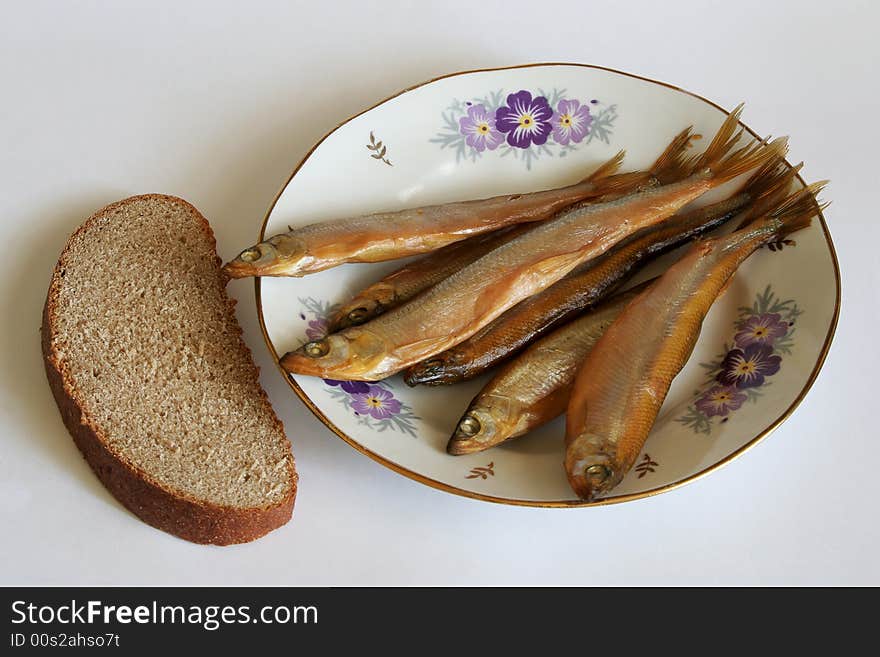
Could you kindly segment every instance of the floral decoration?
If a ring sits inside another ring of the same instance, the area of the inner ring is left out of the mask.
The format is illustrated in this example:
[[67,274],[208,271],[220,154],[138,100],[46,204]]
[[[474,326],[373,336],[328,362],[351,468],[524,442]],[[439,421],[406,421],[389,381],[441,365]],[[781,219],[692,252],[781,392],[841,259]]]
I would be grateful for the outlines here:
[[547,140],[552,130],[551,119],[553,112],[545,96],[533,97],[529,91],[523,90],[518,93],[507,95],[506,104],[497,108],[495,115],[497,129],[507,134],[506,142],[511,146],[523,149],[529,148],[532,144],[543,145]]
[[659,465],[659,463],[651,458],[646,452],[641,461],[638,462],[634,469],[638,474],[638,478],[641,479],[647,475],[654,473]]
[[478,152],[482,152],[487,149],[494,150],[505,141],[504,134],[496,128],[496,120],[494,114],[488,111],[482,103],[468,107],[466,116],[459,118],[460,133],[464,135],[466,144]]
[[341,380],[323,379],[328,386],[334,387],[338,386],[343,391],[352,395],[369,393],[370,385],[365,382]]
[[738,410],[747,399],[747,395],[736,391],[728,386],[713,386],[702,395],[695,403],[696,409],[707,417],[719,416],[726,417],[732,410]]
[[472,467],[469,474],[464,477],[467,479],[474,479],[478,478],[485,480],[489,477],[495,477],[494,462],[490,462],[487,466]]
[[455,151],[457,162],[466,159],[476,161],[488,152],[497,152],[501,157],[512,156],[522,160],[529,169],[535,161],[542,157],[562,157],[596,139],[609,145],[613,126],[618,116],[616,105],[606,105],[597,99],[582,100],[570,96],[566,89],[554,89],[548,92],[522,89],[508,94],[499,89],[484,96],[463,101],[455,100],[442,112],[443,127],[430,141]]
[[742,324],[740,330],[735,336],[735,343],[745,348],[755,345],[771,346],[775,340],[786,335],[789,329],[789,323],[782,320],[780,313],[767,313],[752,317]]
[[555,116],[553,118],[553,137],[555,141],[564,146],[574,143],[580,143],[589,132],[593,119],[588,106],[580,104],[578,100],[560,100]]
[[359,392],[352,395],[352,407],[357,414],[364,415],[368,414],[377,420],[381,420],[389,418],[401,412],[402,405],[400,401],[394,398],[393,394],[388,390],[376,385],[369,385],[366,392]]
[[739,389],[763,386],[766,376],[770,376],[780,371],[781,357],[773,354],[772,345],[764,344],[753,344],[743,348],[738,347],[730,350],[722,361],[721,370],[716,377],[721,384]]
[[747,402],[756,403],[782,367],[783,357],[791,354],[794,345],[795,321],[803,312],[793,299],[781,300],[768,285],[763,292],[758,294],[752,306],[740,308],[733,343],[724,347],[724,351],[712,362],[699,364],[706,372],[706,383],[693,394],[697,398],[676,421],[698,433],[710,435],[715,422],[727,422],[733,413],[740,410]]
[[380,161],[389,166],[394,166],[387,156],[387,147],[381,140],[377,140],[372,130],[369,134],[369,139],[370,143],[365,146],[368,150],[372,151],[371,156],[372,158]]

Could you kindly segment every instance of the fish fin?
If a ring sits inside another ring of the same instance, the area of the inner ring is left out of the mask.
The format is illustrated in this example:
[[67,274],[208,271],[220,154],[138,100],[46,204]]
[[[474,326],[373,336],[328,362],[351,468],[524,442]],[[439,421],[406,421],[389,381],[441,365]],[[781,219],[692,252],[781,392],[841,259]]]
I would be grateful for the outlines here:
[[758,142],[751,140],[745,146],[732,150],[741,139],[745,129],[738,127],[744,104],[739,104],[727,117],[704,153],[694,157],[688,162],[693,174],[708,171],[709,176],[716,184],[720,184],[776,159],[784,157],[787,150],[787,138],[780,138],[772,141],[768,139]]
[[781,158],[775,158],[768,161],[751,176],[745,184],[743,191],[749,194],[752,199],[757,199],[781,189],[787,191],[793,179],[803,166],[803,162],[791,167]]
[[821,202],[817,200],[818,194],[825,188],[829,181],[823,180],[809,185],[791,196],[768,216],[781,223],[776,232],[777,239],[785,236],[810,225],[812,218],[829,206],[829,202]]
[[592,173],[584,182],[592,183],[593,187],[590,202],[599,199],[607,200],[607,196],[614,197],[632,192],[646,182],[651,174],[641,171],[622,173],[616,173],[625,158],[625,151],[621,150]]
[[722,159],[712,163],[708,167],[711,178],[716,185],[730,180],[757,167],[760,167],[769,162],[784,157],[787,151],[787,137],[776,139],[768,143],[766,139],[760,142],[752,141],[745,146],[738,149]]
[[688,159],[684,154],[694,137],[692,125],[675,136],[670,143],[648,170],[623,173],[616,173],[623,161],[625,152],[621,151],[593,172],[586,180],[595,184],[595,192],[597,196],[606,196],[632,192],[634,190],[677,181],[689,175]]
[[742,103],[732,110],[719,129],[704,153],[693,158],[690,163],[694,172],[707,168],[711,168],[729,153],[731,149],[740,139],[743,133],[742,127],[737,131],[744,104]]
[[690,126],[674,137],[667,147],[649,169],[650,174],[661,184],[668,184],[684,178],[690,173],[689,161],[685,156],[685,151],[689,148],[694,137],[693,126]]
[[767,234],[766,242],[772,242],[777,241],[798,230],[808,227],[813,217],[826,208],[830,204],[826,202],[819,202],[816,197],[828,183],[827,180],[813,183],[787,197],[774,208],[764,215],[752,222],[757,225],[765,225],[772,229]]
[[803,162],[791,167],[784,160],[779,158],[766,162],[746,183],[743,191],[749,198],[749,206],[739,214],[741,222],[738,228],[745,226],[753,220],[778,206],[788,194],[793,180],[803,166]]
[[649,185],[652,176],[649,172],[643,171],[637,171],[619,174],[615,174],[594,182],[592,199],[598,199],[602,201],[610,200],[624,194],[629,194],[640,190]]
[[581,182],[596,182],[609,177],[618,171],[624,160],[625,154],[625,150],[619,150],[614,156],[604,163]]

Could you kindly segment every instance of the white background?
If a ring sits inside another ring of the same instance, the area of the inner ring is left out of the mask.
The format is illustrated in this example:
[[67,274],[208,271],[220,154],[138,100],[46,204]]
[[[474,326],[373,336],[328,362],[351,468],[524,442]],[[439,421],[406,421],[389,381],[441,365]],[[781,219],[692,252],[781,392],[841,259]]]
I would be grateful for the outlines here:
[[[878,314],[878,119],[878,11],[868,2],[700,2],[644,3],[447,0],[437,3],[375,2],[171,2],[5,2],[0,20],[0,321],[3,327],[0,354],[0,584],[277,584],[302,585],[419,584],[880,584],[877,501],[880,492]],[[292,440],[302,482],[292,523],[253,544],[226,548],[195,546],[150,528],[125,511],[95,479],[65,431],[44,378],[39,345],[40,312],[51,269],[68,234],[96,208],[134,193],[163,192],[188,198],[212,221],[224,260],[252,241],[273,197],[311,145],[340,121],[400,89],[447,72],[536,61],[568,61],[605,65],[682,86],[729,108],[745,99],[748,123],[760,132],[791,135],[791,161],[806,160],[805,179],[831,178],[827,218],[842,262],[844,295],[840,325],[825,368],[803,404],[774,435],[724,469],[677,491],[624,505],[578,510],[521,509],[459,498],[412,482],[360,455],[322,426],[292,394],[270,361],[258,329],[251,281],[232,282],[247,340],[263,370],[263,381]]]

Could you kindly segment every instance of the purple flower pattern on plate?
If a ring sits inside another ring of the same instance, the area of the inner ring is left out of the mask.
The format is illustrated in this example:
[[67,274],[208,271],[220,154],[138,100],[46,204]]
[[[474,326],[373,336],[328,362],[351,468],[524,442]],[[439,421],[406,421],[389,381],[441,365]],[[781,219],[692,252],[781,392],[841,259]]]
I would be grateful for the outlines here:
[[495,115],[486,109],[483,103],[469,106],[466,116],[459,119],[460,131],[464,136],[467,145],[482,153],[485,149],[494,150],[505,141],[505,135],[497,130]]
[[344,391],[350,394],[355,394],[368,393],[370,388],[369,384],[365,382],[355,381],[343,381],[328,379],[324,379],[324,382],[329,386],[334,387],[338,386]]
[[306,334],[309,340],[318,340],[326,336],[328,327],[326,319],[322,318],[319,318],[308,321],[308,326],[306,330]]
[[743,394],[728,386],[714,386],[707,391],[699,398],[695,404],[696,408],[708,417],[717,416],[727,416],[730,411],[738,410],[747,399],[747,395]]
[[[358,423],[379,432],[388,430],[400,432],[417,438],[417,423],[421,418],[413,413],[411,407],[394,396],[393,384],[387,380],[374,383],[355,381],[323,379],[327,394],[352,413]],[[301,306],[299,317],[306,324],[305,331],[308,341],[326,336],[327,324],[326,318],[332,314],[338,306],[309,297],[299,299]]]
[[596,139],[610,146],[613,127],[618,116],[616,104],[607,105],[585,94],[577,99],[565,89],[554,88],[548,91],[523,88],[508,94],[502,89],[465,101],[454,100],[442,113],[443,127],[430,141],[455,152],[456,162],[466,159],[476,161],[491,152],[521,160],[529,170],[533,163],[543,157],[563,157]]
[[506,141],[511,146],[523,149],[529,148],[532,144],[543,145],[547,140],[552,130],[551,119],[553,112],[544,96],[533,97],[529,91],[523,90],[507,96],[507,104],[498,108],[495,114],[496,126],[498,130],[507,134]]
[[367,391],[353,395],[352,400],[352,407],[357,414],[368,414],[377,420],[386,419],[400,412],[402,405],[400,401],[396,399],[390,391],[375,385],[368,387]]
[[758,387],[764,384],[765,377],[771,376],[779,371],[782,358],[773,354],[773,346],[766,344],[752,344],[744,349],[735,348],[729,351],[722,362],[721,370],[715,379],[724,385],[733,386],[739,389]]
[[563,146],[572,143],[580,143],[588,133],[592,119],[588,105],[583,105],[576,99],[560,101],[552,121],[553,127],[552,134],[555,141]]
[[751,317],[740,325],[740,330],[736,334],[734,339],[736,344],[743,348],[756,344],[765,345],[772,345],[775,340],[784,336],[788,333],[789,323],[782,320],[780,313],[769,313]]
[[675,421],[692,428],[696,433],[711,434],[714,417],[725,423],[734,412],[741,410],[746,402],[757,402],[762,394],[762,390],[781,369],[784,356],[790,354],[794,345],[795,321],[803,312],[793,299],[781,300],[768,285],[763,292],[759,293],[751,306],[740,308],[739,318],[736,322],[733,344],[725,347],[723,353],[711,363],[700,363],[708,376],[703,388],[695,393],[696,401]]

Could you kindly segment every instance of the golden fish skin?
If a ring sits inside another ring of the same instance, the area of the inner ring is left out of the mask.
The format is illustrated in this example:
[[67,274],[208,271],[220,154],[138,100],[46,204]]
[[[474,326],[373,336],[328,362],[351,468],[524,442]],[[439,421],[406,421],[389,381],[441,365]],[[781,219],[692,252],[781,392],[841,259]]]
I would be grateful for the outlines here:
[[309,343],[282,358],[280,364],[289,373],[353,380],[377,380],[390,376],[415,363],[463,341],[517,303],[556,282],[584,262],[603,253],[639,230],[668,218],[687,203],[720,184],[782,155],[786,141],[754,142],[731,152],[740,137],[735,133],[739,115],[737,111],[728,118],[706,152],[693,160],[694,174],[682,181],[629,195],[618,200],[572,208],[494,250],[403,305],[364,324]]
[[446,246],[415,261],[407,264],[355,294],[352,299],[342,305],[329,320],[327,332],[332,333],[355,325],[359,325],[406,302],[417,294],[430,287],[471,263],[489,251],[511,240],[531,228],[531,224],[525,224],[466,239]]
[[603,164],[585,180],[563,188],[525,194],[504,195],[487,199],[429,206],[393,212],[376,213],[305,226],[271,238],[247,249],[223,267],[229,278],[252,276],[301,276],[349,262],[377,262],[429,252],[463,239],[515,224],[542,221],[579,202],[622,195],[655,184],[664,184],[684,178],[687,170],[683,154],[692,141],[692,130],[688,128],[677,135],[648,170],[616,174],[624,155],[623,150]]
[[659,188],[630,199],[581,208],[567,212],[491,252],[403,305],[360,326],[351,327],[287,354],[281,360],[281,366],[289,372],[335,379],[376,380],[384,378],[466,339],[513,305],[560,279],[587,258],[602,252],[636,229],[634,222],[624,223],[626,217],[642,217],[645,223],[656,221],[671,213],[698,195],[683,189],[665,190],[663,201],[654,197]]
[[572,204],[601,195],[620,186],[637,185],[650,176],[650,171],[612,175],[621,164],[623,156],[621,151],[586,179],[566,187],[524,194],[510,194],[484,199],[441,204],[390,212],[381,212],[307,225],[270,238],[245,250],[224,266],[224,271],[232,278],[255,276],[301,276],[320,271],[349,262],[379,262],[429,252],[463,239],[515,224],[544,220]]
[[648,283],[644,283],[636,288],[616,295],[595,309],[563,326],[537,341],[508,363],[493,377],[473,400],[460,420],[447,446],[447,452],[454,455],[468,454],[484,450],[526,433],[556,418],[565,411],[578,367],[589,351],[622,310]]
[[658,225],[642,230],[604,255],[587,263],[542,292],[518,304],[463,342],[408,369],[404,377],[407,384],[443,385],[471,379],[512,357],[532,342],[611,293],[639,267],[650,259],[679,246],[695,236],[715,228],[733,217],[740,208],[788,190],[799,167],[781,167],[778,161],[771,161],[748,180],[741,191],[726,199],[708,206],[677,215]]
[[609,294],[647,260],[683,243],[695,235],[713,228],[735,215],[735,210],[748,199],[744,195],[737,195],[728,200],[648,228],[536,295],[522,301],[469,338],[447,350],[409,368],[404,377],[408,385],[446,385],[471,379],[514,356],[531,343]]
[[[401,304],[493,250],[534,227],[535,222],[498,230],[486,235],[479,235],[451,244],[399,269],[357,293],[351,300],[343,304],[328,322],[328,333],[333,333],[351,326],[360,325]],[[689,127],[674,138],[648,171],[631,174],[612,175],[604,183],[604,194],[581,203],[610,201],[633,192],[678,181],[689,174],[683,163],[683,154],[693,138]]]
[[642,449],[673,379],[686,363],[697,341],[703,320],[712,304],[741,263],[760,246],[806,226],[818,210],[814,195],[822,187],[820,182],[792,195],[775,209],[728,236],[698,242],[656,282],[629,304],[586,357],[577,374],[567,410],[565,471],[573,490],[583,499],[590,500],[613,489],[631,468]]

